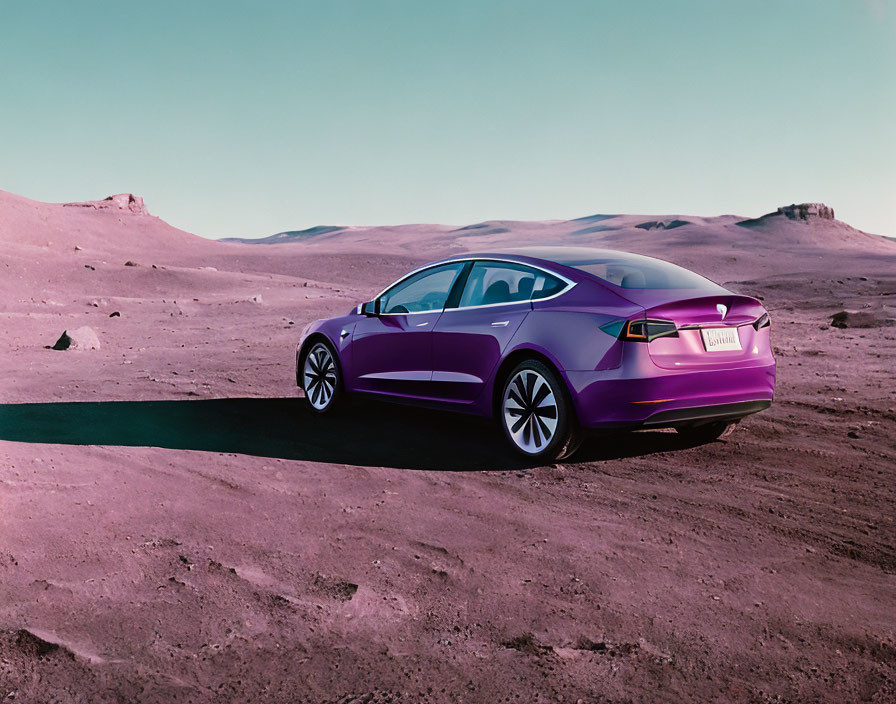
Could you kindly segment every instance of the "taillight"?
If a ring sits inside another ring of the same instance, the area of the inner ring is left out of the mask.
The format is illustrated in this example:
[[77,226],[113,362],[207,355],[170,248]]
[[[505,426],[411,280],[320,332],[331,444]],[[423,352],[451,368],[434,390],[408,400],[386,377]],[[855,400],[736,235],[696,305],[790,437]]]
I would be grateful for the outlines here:
[[661,337],[678,337],[679,335],[676,324],[672,321],[656,319],[641,319],[626,321],[619,334],[619,339],[624,341],[643,342],[648,342]]
[[770,326],[770,319],[767,313],[763,313],[757,320],[752,323],[752,325],[756,331],[762,328]]

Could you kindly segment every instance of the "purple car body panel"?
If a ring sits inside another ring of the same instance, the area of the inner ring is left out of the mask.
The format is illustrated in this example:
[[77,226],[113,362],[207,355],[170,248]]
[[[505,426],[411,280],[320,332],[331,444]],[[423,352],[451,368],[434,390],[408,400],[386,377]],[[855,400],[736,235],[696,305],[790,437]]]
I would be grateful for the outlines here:
[[429,392],[432,375],[433,350],[432,331],[442,311],[412,315],[381,315],[377,317],[362,316],[353,329],[351,344],[353,359],[353,372],[351,378],[353,390],[409,396],[426,396]]
[[481,396],[488,381],[499,364],[504,352],[522,323],[531,313],[531,303],[527,301],[491,308],[449,309],[444,312],[435,327],[433,334],[434,363],[433,370],[433,387],[435,395],[446,400],[471,403]]
[[[499,371],[526,355],[540,356],[554,366],[565,382],[580,425],[591,428],[666,425],[689,419],[692,408],[700,410],[699,418],[711,418],[716,407],[720,417],[738,417],[765,407],[774,398],[775,366],[767,327],[757,325],[766,312],[759,300],[730,292],[710,282],[696,288],[627,288],[547,257],[517,251],[460,255],[421,268],[456,260],[514,262],[555,274],[567,282],[563,292],[549,298],[408,314],[367,316],[358,308],[346,316],[319,321],[307,327],[297,348],[297,364],[303,347],[311,340],[325,338],[336,351],[347,391],[387,396],[412,403],[450,408],[492,417]],[[677,334],[641,342],[619,339],[618,330],[626,321],[649,320],[674,321]],[[708,352],[703,335],[708,328],[734,329],[741,349]]]

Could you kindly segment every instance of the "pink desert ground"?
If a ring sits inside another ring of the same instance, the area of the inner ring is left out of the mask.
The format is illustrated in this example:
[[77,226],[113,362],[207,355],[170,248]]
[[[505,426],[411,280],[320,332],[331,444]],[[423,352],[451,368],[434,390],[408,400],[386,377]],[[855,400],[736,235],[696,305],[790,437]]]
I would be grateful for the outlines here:
[[[171,227],[128,198],[77,205],[48,204],[0,193],[0,701],[33,702],[892,702],[896,697],[896,382],[896,243],[817,215],[791,221],[784,212],[744,223],[742,217],[596,215],[572,221],[482,223],[463,228],[423,225],[339,229],[279,237],[281,244],[208,241]],[[320,419],[304,410],[294,385],[293,350],[300,329],[313,319],[344,312],[413,266],[447,253],[530,243],[597,245],[663,257],[762,300],[771,312],[779,378],[773,408],[746,421],[726,440],[694,448],[667,431],[591,440],[569,463],[528,467],[507,454],[500,435],[486,421],[360,402],[338,419]],[[100,350],[48,350],[64,330],[94,329]]]

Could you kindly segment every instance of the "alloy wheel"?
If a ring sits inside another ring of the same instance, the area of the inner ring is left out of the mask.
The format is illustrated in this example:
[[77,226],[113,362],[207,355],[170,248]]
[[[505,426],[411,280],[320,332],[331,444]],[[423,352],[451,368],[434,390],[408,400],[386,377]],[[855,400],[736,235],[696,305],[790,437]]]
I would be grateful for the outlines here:
[[531,369],[522,369],[512,379],[506,388],[502,404],[503,420],[508,431],[509,436],[519,449],[528,454],[537,454],[544,450],[554,437],[558,424],[558,406],[554,392],[549,382],[539,373]]
[[317,343],[306,356],[303,371],[305,392],[309,402],[315,409],[320,410],[327,408],[334,396],[336,390],[337,380],[336,366],[330,349],[324,343]]

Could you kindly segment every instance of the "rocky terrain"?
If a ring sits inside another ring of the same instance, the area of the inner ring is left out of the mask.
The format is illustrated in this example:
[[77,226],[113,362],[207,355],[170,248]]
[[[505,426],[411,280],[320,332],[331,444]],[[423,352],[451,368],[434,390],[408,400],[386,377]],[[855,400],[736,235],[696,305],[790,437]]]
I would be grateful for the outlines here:
[[[316,228],[273,236],[264,244],[208,241],[168,226],[131,194],[80,204],[45,204],[0,191],[0,701],[31,702],[762,702],[892,702],[896,696],[896,243],[836,221],[830,208],[789,206],[762,217],[600,214],[566,221]],[[344,312],[418,263],[446,254],[534,243],[594,245],[660,256],[762,300],[770,311],[779,377],[773,408],[746,421],[725,441],[692,447],[666,431],[593,438],[566,464],[530,467],[508,455],[496,430],[485,420],[359,402],[333,420],[308,414],[294,386],[293,351],[300,329],[312,319]],[[57,345],[65,331],[76,344]]]

